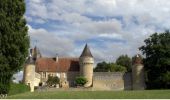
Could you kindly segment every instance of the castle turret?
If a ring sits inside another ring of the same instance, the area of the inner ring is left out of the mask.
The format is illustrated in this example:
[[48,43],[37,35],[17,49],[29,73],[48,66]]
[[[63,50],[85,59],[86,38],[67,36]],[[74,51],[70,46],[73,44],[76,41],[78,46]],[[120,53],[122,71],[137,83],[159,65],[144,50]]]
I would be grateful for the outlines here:
[[35,67],[33,58],[31,53],[32,51],[32,49],[30,49],[30,54],[28,59],[24,68],[24,72],[23,81],[26,85],[30,86],[30,91],[33,92],[34,90],[34,85],[35,71]]
[[142,59],[142,56],[138,54],[133,58],[132,73],[132,84],[133,90],[141,90],[145,89],[145,85],[144,74],[144,67]]
[[34,49],[30,49],[30,51],[29,56],[27,60],[24,68],[24,72],[23,81],[25,84],[30,86],[30,91],[33,92],[34,90],[34,86],[37,86],[37,83],[39,83],[38,81],[36,84],[35,79],[35,77],[38,77],[40,75],[36,74],[35,69],[35,63],[38,57],[39,59],[41,56],[41,55],[38,49],[35,47]]
[[92,86],[93,72],[94,60],[90,50],[87,44],[86,45],[79,59],[80,67],[80,74],[87,79],[88,82],[83,86],[88,87]]

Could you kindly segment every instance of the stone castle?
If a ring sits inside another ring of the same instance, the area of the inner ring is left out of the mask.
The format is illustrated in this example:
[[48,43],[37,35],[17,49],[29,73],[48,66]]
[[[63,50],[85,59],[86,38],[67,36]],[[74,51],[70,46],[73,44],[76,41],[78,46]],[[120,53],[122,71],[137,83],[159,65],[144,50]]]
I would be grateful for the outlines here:
[[86,45],[80,57],[78,58],[73,58],[67,57],[63,58],[58,56],[51,58],[42,57],[40,52],[38,48],[36,46],[34,49],[30,49],[30,55],[25,65],[24,71],[24,75],[23,80],[25,84],[30,86],[32,92],[34,91],[34,87],[39,86],[39,82],[45,85],[49,75],[51,76],[55,76],[59,77],[60,81],[60,88],[65,88],[74,87],[75,85],[75,81],[76,77],[81,76],[85,77],[86,78],[88,82],[83,86],[86,87],[90,87],[94,90],[130,90],[135,89],[133,90],[141,89],[145,89],[144,76],[144,67],[142,63],[142,59],[141,59],[140,55],[136,55],[132,68],[132,73],[111,72],[93,72],[94,64],[94,59],[90,50],[87,44]]

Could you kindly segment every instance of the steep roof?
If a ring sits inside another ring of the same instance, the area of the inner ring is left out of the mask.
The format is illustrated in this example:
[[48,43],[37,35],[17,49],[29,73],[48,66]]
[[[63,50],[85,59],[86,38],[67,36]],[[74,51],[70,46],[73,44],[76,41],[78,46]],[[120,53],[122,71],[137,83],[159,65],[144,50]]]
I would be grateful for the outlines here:
[[139,54],[138,54],[134,56],[132,63],[135,64],[143,64],[142,56]]
[[79,69],[79,59],[77,58],[58,58],[58,63],[55,58],[39,58],[38,60],[37,58],[36,65],[36,72],[64,72],[75,71],[79,71],[80,67]]
[[86,44],[84,49],[80,57],[93,57],[90,50],[88,45]]

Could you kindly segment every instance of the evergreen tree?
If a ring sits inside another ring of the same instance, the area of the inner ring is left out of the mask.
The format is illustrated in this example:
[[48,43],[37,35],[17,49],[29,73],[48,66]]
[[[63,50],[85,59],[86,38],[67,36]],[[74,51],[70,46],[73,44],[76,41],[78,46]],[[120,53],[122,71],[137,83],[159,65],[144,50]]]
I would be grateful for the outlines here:
[[26,26],[26,21],[23,16],[25,12],[25,1],[23,0],[0,0],[0,94],[6,94],[8,93],[10,88],[10,84],[13,74],[19,71],[22,67],[25,61],[28,54],[29,42],[29,38],[27,33],[28,29]]
[[170,32],[168,31],[166,31],[162,33],[155,33],[149,37],[149,38],[144,41],[145,43],[145,45],[141,47],[140,46],[140,50],[146,55],[146,58],[144,60],[145,68],[147,75],[148,78],[147,83],[147,87],[150,88],[170,88]]

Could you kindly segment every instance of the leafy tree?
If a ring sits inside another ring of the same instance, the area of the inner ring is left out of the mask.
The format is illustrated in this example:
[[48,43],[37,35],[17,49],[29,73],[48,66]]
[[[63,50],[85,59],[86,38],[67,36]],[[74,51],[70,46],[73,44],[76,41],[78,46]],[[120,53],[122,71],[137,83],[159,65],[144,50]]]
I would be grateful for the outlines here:
[[56,76],[54,77],[49,75],[48,77],[47,84],[48,86],[52,86],[60,83],[58,82],[60,81],[58,77]]
[[116,61],[116,64],[126,67],[127,71],[129,71],[130,73],[131,69],[131,64],[132,64],[130,56],[129,58],[128,55],[122,55],[118,57]]
[[126,72],[127,71],[126,67],[119,65],[118,65],[114,63],[111,63],[109,64],[110,72]]
[[94,69],[95,72],[108,72],[109,71],[109,67],[107,63],[104,61],[102,62],[97,64],[97,65]]
[[0,94],[6,94],[9,92],[10,84],[13,74],[19,71],[22,67],[25,61],[28,54],[29,42],[29,40],[27,32],[28,28],[26,26],[26,21],[23,16],[25,12],[25,4],[24,0],[0,0]]
[[81,76],[79,77],[77,77],[75,81],[77,85],[83,86],[83,85],[87,83],[87,79]]
[[170,33],[169,31],[165,31],[165,32],[158,34],[159,33],[155,33],[145,40],[144,39],[145,44],[139,48],[146,56],[146,58],[144,60],[145,68],[147,75],[148,80],[147,81],[147,87],[150,88],[170,88],[169,80],[170,78],[169,72],[170,70]]
[[103,63],[98,63],[95,69],[93,70],[96,72],[126,72],[127,71],[126,67],[119,65],[118,65],[114,63],[110,63],[102,62]]

